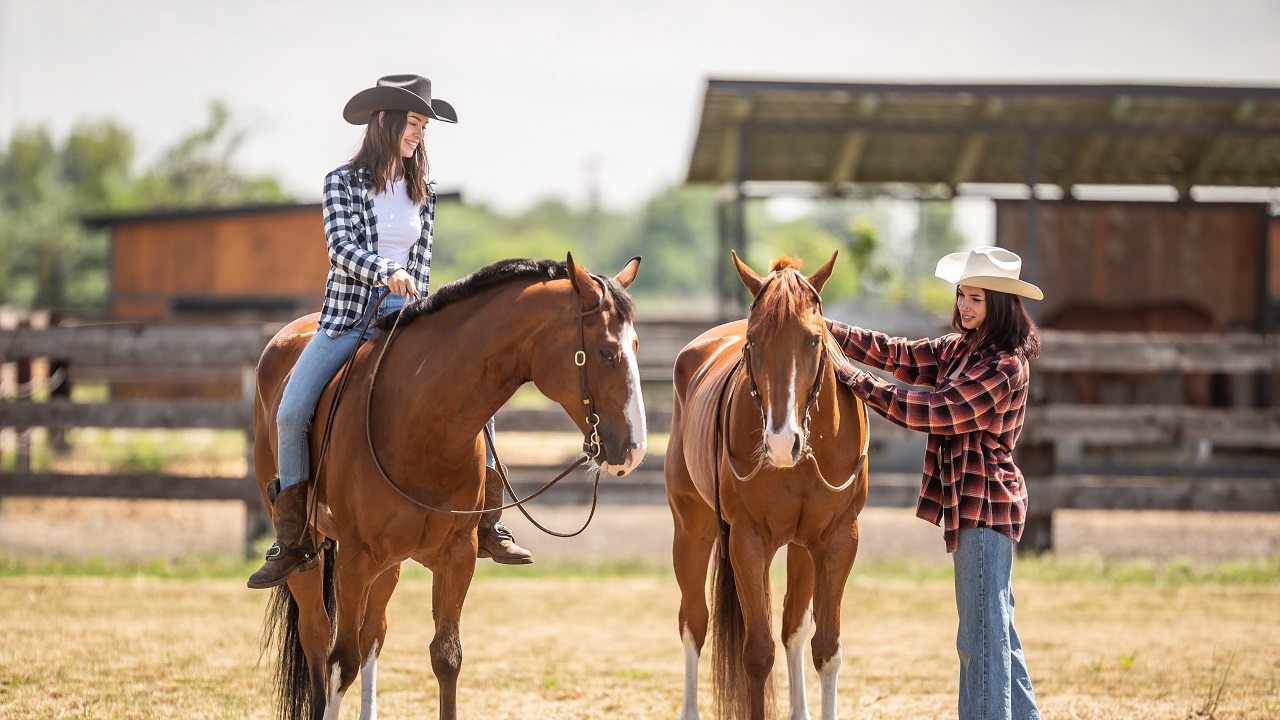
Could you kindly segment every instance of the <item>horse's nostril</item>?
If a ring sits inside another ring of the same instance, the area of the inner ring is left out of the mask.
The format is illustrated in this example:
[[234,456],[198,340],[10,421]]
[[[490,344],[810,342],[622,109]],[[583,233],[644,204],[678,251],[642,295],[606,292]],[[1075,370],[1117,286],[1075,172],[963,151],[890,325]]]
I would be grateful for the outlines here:
[[627,447],[628,450],[635,449],[639,448],[639,443],[633,440]]
[[618,477],[622,477],[624,475],[624,471],[620,469],[616,472],[616,474]]
[[801,450],[801,443],[802,439],[801,436],[797,434],[794,440],[792,449],[791,453],[793,458],[798,456]]

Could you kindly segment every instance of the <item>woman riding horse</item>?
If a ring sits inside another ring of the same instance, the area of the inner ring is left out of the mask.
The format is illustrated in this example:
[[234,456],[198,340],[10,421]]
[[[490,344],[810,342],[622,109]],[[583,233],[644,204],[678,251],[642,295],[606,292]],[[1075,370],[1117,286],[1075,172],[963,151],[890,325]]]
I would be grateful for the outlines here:
[[909,341],[830,320],[832,333],[849,359],[893,373],[895,378],[910,385],[931,387],[931,391],[904,390],[844,360],[837,369],[838,378],[877,412],[900,426],[929,433],[917,516],[943,526],[947,552],[953,553],[959,626],[956,640],[960,663],[958,710],[961,720],[1023,720],[1040,718],[1014,619],[1014,598],[1011,585],[1013,546],[1023,532],[1027,506],[1027,486],[1012,457],[1025,414],[1029,374],[1028,360],[1039,356],[1041,345],[1037,329],[1020,298],[1043,299],[1041,289],[1020,279],[1021,259],[1013,252],[996,247],[979,247],[970,252],[949,254],[938,263],[935,275],[957,285],[952,325],[956,332],[934,340]]
[[[350,161],[331,172],[325,179],[323,213],[330,266],[319,327],[294,366],[278,412],[278,476],[268,491],[277,540],[266,553],[266,562],[247,582],[249,588],[268,588],[283,584],[294,571],[315,568],[319,559],[307,528],[307,481],[310,477],[308,433],[319,396],[359,342],[358,328],[371,309],[379,287],[385,287],[390,293],[375,310],[379,317],[399,311],[407,299],[428,293],[435,207],[434,180],[428,180],[428,162],[424,141],[425,126],[432,120],[456,124],[457,114],[449,103],[432,97],[430,79],[415,75],[390,75],[379,79],[376,86],[355,94],[343,109],[346,122],[367,127],[360,148]],[[484,513],[479,528],[479,555],[506,564],[532,563],[531,553],[516,545],[509,531],[498,521],[501,510]],[[501,505],[502,485],[492,455],[487,456],[486,507]]]

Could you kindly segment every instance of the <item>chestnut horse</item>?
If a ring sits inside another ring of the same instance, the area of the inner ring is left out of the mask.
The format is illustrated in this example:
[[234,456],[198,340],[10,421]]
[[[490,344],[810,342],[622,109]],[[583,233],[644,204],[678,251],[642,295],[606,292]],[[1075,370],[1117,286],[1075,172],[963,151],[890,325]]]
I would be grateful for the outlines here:
[[[431,665],[440,686],[439,718],[456,717],[456,690],[462,655],[459,633],[460,614],[476,564],[478,510],[483,504],[485,464],[481,433],[486,421],[527,381],[562,407],[582,431],[601,470],[621,476],[635,468],[646,452],[646,430],[639,378],[633,302],[624,290],[635,279],[640,258],[632,258],[615,278],[595,277],[568,257],[567,262],[512,260],[496,263],[408,305],[399,316],[384,318],[377,333],[356,352],[345,391],[333,414],[324,463],[318,453],[338,380],[321,397],[312,430],[314,532],[338,545],[324,554],[322,570],[296,573],[274,593],[266,622],[266,639],[281,638],[277,672],[280,718],[337,719],[343,697],[359,673],[362,681],[362,720],[375,718],[376,665],[387,631],[385,609],[399,578],[400,563],[409,558],[432,570],[435,634],[430,646]],[[262,489],[276,474],[276,410],[289,370],[317,325],[314,314],[289,324],[270,342],[259,363],[255,420],[255,472]]]
[[798,271],[800,263],[784,256],[774,261],[766,278],[758,275],[732,254],[737,271],[754,298],[749,318],[712,328],[682,349],[674,369],[675,405],[664,469],[668,500],[674,517],[674,566],[682,597],[678,621],[685,650],[685,687],[681,720],[697,719],[697,668],[710,620],[704,592],[709,559],[715,549],[713,686],[717,718],[765,718],[775,646],[771,631],[769,569],[776,550],[787,545],[787,583],[782,628],[788,666],[791,719],[808,718],[804,678],[804,644],[813,622],[812,658],[821,679],[822,718],[835,719],[836,683],[840,659],[840,607],[858,545],[857,518],[867,499],[867,420],[865,407],[836,377],[830,353],[838,353],[822,315],[819,293],[832,272],[835,255],[808,279]]

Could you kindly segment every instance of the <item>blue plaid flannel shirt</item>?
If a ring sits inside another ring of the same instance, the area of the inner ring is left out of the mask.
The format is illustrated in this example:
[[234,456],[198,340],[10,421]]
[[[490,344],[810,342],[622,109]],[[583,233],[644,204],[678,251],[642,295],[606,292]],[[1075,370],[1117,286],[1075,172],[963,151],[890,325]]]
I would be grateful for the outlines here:
[[[370,196],[372,176],[363,166],[353,174],[345,163],[325,177],[322,204],[327,249],[331,265],[328,275],[319,325],[330,337],[337,337],[362,320],[372,297],[374,288],[382,286],[400,265],[378,254],[377,217]],[[432,180],[420,209],[422,217],[422,235],[411,248],[406,271],[412,276],[420,294],[426,297],[429,287],[435,205],[435,184]]]

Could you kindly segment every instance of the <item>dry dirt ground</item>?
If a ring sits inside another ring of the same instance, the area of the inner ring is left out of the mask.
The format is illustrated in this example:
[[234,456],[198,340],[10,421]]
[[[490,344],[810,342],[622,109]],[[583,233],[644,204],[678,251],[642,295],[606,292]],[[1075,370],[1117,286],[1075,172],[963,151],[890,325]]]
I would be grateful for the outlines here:
[[[0,718],[270,718],[268,669],[257,666],[257,633],[267,595],[244,589],[241,581],[32,576],[0,579]],[[1206,718],[1260,720],[1280,716],[1280,587],[1176,586],[1018,581],[1018,626],[1046,719]],[[637,577],[535,577],[517,568],[487,566],[473,584],[463,618],[464,665],[460,702],[463,718],[676,718],[682,686],[682,654],[676,628],[677,590],[668,573]],[[950,580],[860,576],[856,567],[844,603],[839,708],[842,717],[905,720],[954,717],[954,602]],[[0,507],[0,553],[24,556],[178,557],[240,552],[244,518],[239,504],[7,499]],[[1139,513],[1061,513],[1056,540],[1063,553],[1125,558],[1225,560],[1272,556],[1280,552],[1280,524],[1275,516]],[[385,720],[434,716],[437,695],[426,649],[431,639],[430,582],[424,569],[409,569],[390,607],[391,632],[379,671],[381,717]],[[517,536],[544,562],[637,559],[667,563],[672,525],[667,508],[605,506],[583,537],[565,540],[541,536],[516,513],[508,516]],[[946,563],[939,531],[900,509],[874,509],[863,515],[861,562],[900,558]],[[534,507],[539,519],[557,529],[575,528],[585,517],[586,507]],[[786,696],[781,656],[775,666],[780,709]],[[702,663],[703,717],[709,717],[707,662]],[[347,701],[342,718],[356,719],[358,690]],[[807,685],[811,703],[819,696],[812,670]]]
[[[151,578],[23,577],[0,580],[0,717],[20,720],[54,718],[270,718],[268,666],[257,666],[257,635],[267,594],[245,589],[238,580],[163,580]],[[1050,720],[1092,720],[1141,718],[1261,720],[1280,717],[1280,588],[1118,586],[1017,582],[1019,626],[1044,717]],[[519,568],[504,568],[477,578],[468,597],[462,631],[464,662],[460,683],[460,717],[487,720],[676,719],[681,701],[683,663],[675,616],[678,598],[673,579],[660,577],[521,577]],[[863,578],[851,582],[844,602],[839,710],[845,719],[922,720],[955,717],[954,609],[950,581]],[[386,720],[434,717],[438,694],[427,651],[431,633],[430,582],[419,572],[402,581],[390,606],[388,639],[378,669],[380,717]],[[702,717],[710,718],[706,659],[700,672]],[[779,657],[774,674],[781,709],[786,696],[784,662]],[[358,684],[346,701],[342,718],[358,718]],[[806,689],[812,703],[819,695],[816,678],[810,667]]]
[[[0,553],[25,557],[99,557],[121,560],[221,555],[234,556],[242,552],[245,517],[243,506],[236,502],[205,502],[11,498],[0,500]],[[1280,555],[1280,516],[1275,514],[1094,511],[1060,511],[1055,514],[1055,547],[1062,556],[1086,555],[1117,559],[1141,558],[1159,561],[1181,558],[1214,562]],[[665,563],[670,558],[672,519],[666,506],[601,506],[589,528],[579,537],[564,540],[541,534],[513,509],[503,517],[521,542],[540,558],[578,562],[637,559]],[[868,507],[862,515],[859,560],[909,559],[927,562],[947,562],[939,529],[915,518],[910,509]],[[536,501],[528,506],[536,520],[559,532],[579,528],[588,515],[585,507],[541,506]]]

